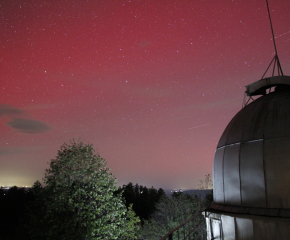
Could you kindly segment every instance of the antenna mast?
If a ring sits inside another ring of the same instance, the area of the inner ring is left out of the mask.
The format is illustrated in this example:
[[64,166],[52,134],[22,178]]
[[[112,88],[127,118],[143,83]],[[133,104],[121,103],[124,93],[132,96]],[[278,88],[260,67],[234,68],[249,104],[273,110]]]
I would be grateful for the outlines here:
[[277,65],[277,67],[278,76],[284,76],[283,73],[281,65],[279,59],[278,55],[275,41],[275,37],[272,24],[270,12],[269,7],[268,0],[266,0],[268,12],[271,28],[272,33],[272,37],[274,45],[275,51],[275,55],[268,67],[263,75],[261,79],[263,79],[263,78],[272,64],[272,63],[274,64],[273,67],[272,76],[273,78],[275,71]]

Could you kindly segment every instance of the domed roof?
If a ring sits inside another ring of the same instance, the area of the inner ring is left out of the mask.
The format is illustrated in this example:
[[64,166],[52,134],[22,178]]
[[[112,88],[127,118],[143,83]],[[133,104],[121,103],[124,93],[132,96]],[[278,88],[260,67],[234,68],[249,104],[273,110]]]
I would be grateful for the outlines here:
[[288,88],[277,84],[276,91],[265,95],[255,100],[241,110],[236,115],[229,123],[221,137],[216,150],[213,169],[214,174],[214,203],[221,204],[248,207],[279,208],[290,209],[290,191],[288,190],[290,185],[290,92]]

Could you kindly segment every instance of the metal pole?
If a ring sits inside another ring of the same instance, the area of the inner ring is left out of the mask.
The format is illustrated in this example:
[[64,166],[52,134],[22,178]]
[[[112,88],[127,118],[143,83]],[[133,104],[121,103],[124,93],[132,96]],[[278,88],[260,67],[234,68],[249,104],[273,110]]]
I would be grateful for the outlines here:
[[[280,72],[283,77],[283,73],[282,68],[280,64],[280,61],[279,61],[277,49],[275,41],[275,37],[273,29],[271,17],[269,7],[268,0],[266,0],[268,12],[271,28],[273,41],[274,45],[275,53],[275,63],[276,63],[277,60],[277,64],[278,74],[280,77]],[[274,64],[273,74],[272,77],[274,74],[275,68],[275,64]]]

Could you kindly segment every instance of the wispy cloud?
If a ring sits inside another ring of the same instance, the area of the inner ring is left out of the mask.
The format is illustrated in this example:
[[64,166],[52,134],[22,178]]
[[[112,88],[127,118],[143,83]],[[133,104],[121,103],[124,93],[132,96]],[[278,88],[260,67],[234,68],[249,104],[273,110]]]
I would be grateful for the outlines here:
[[11,117],[20,115],[25,113],[25,111],[21,109],[15,108],[9,105],[4,104],[0,104],[0,118],[6,116]]
[[25,133],[30,134],[34,134],[46,132],[50,130],[51,128],[46,124],[40,121],[36,120],[26,119],[18,118],[14,118],[12,121],[5,123],[12,128],[17,130],[17,132]]
[[205,124],[201,125],[189,128],[190,129],[192,129],[204,127],[209,125],[211,124]]

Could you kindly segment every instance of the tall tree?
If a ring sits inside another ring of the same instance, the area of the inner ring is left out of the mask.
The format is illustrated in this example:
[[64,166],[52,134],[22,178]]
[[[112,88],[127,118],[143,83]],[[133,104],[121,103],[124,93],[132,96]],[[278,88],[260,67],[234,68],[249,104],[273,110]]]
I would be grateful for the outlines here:
[[45,239],[126,239],[136,238],[134,227],[139,220],[132,212],[132,208],[128,210],[123,202],[121,194],[113,194],[117,189],[116,184],[116,180],[109,170],[106,166],[106,161],[99,154],[95,154],[91,144],[85,144],[81,141],[75,142],[74,140],[69,144],[63,144],[58,152],[57,157],[52,160],[43,180],[44,184],[43,188],[36,182],[34,191],[37,195],[38,201],[42,201],[41,215],[39,220],[41,231],[34,230],[34,238]]
[[199,189],[202,190],[206,190],[208,191],[203,201],[204,208],[205,207],[209,207],[213,202],[213,183],[211,174],[207,174],[206,176],[205,174],[205,179],[199,181]]
[[205,174],[205,178],[204,180],[200,180],[198,186],[199,184],[199,189],[202,190],[212,190],[213,188],[213,183],[211,174],[207,174],[206,176]]

